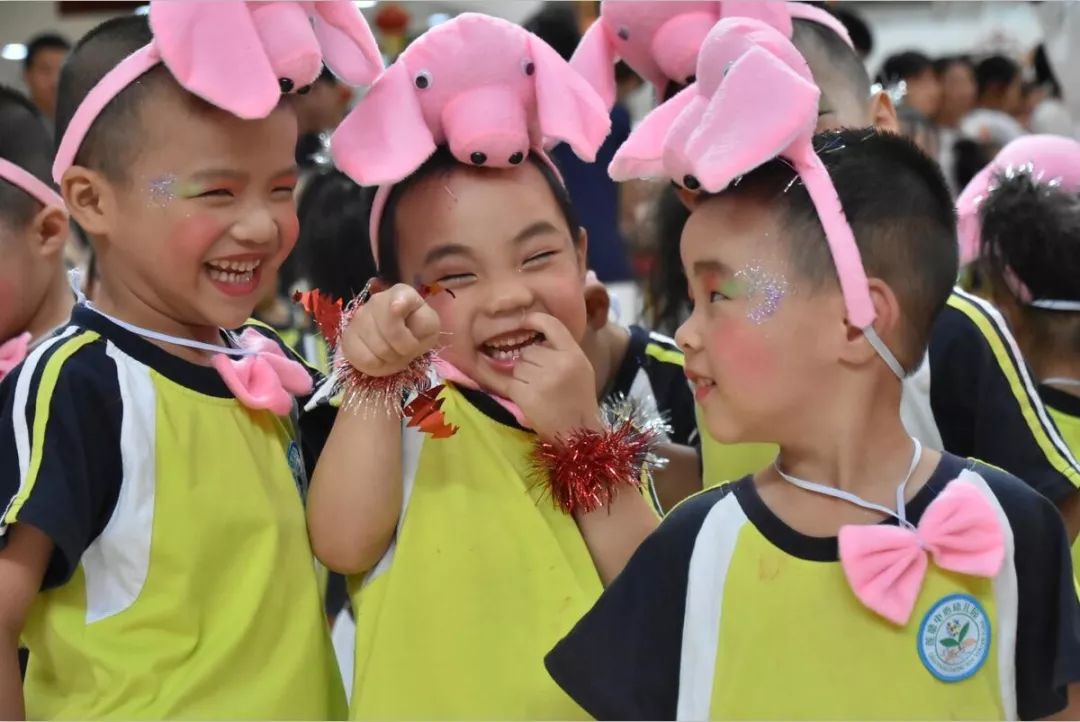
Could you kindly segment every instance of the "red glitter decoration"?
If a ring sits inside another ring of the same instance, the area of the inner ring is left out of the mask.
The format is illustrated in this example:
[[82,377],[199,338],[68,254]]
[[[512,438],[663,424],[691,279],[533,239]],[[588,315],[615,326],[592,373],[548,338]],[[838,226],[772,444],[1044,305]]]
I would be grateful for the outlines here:
[[435,438],[448,438],[454,435],[459,430],[457,426],[447,423],[442,412],[444,399],[437,398],[444,386],[440,385],[420,394],[403,409],[404,416],[409,419],[407,426],[411,428],[417,428]]
[[347,408],[370,408],[381,407],[392,413],[401,414],[403,401],[414,392],[424,392],[430,387],[429,372],[436,354],[432,350],[412,360],[408,367],[397,373],[380,377],[365,374],[352,366],[342,354],[337,354],[335,358],[335,372],[338,383],[343,392],[343,406]]
[[639,431],[630,419],[626,419],[607,431],[579,429],[553,442],[538,439],[535,445],[533,459],[536,470],[546,476],[548,489],[554,503],[568,514],[591,512],[609,504],[621,489],[640,487],[642,475],[656,440],[650,434]]
[[320,333],[331,347],[336,346],[342,324],[343,308],[343,301],[339,299],[334,299],[318,290],[314,289],[306,292],[297,291],[293,296],[293,301],[299,303],[307,314],[313,319]]

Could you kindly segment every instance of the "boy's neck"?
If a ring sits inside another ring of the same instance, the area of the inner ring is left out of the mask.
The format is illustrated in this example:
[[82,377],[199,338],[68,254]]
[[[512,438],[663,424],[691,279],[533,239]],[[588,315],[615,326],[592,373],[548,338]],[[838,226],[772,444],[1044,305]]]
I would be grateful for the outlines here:
[[[102,277],[93,305],[103,313],[133,325],[168,335],[209,344],[221,345],[222,341],[220,329],[210,326],[200,326],[185,324],[156,309],[128,288],[119,288]],[[205,365],[208,361],[208,353],[177,345],[150,339],[146,339],[172,354],[189,361]]]
[[74,295],[63,267],[58,265],[56,272],[49,285],[49,289],[25,330],[31,334],[32,339],[36,341],[68,321],[75,301]]
[[839,396],[826,418],[819,414],[808,414],[809,423],[799,439],[782,442],[777,464],[786,474],[865,496],[884,484],[893,489],[900,482],[910,465],[913,449],[911,438],[900,417],[901,384],[894,377],[881,379],[875,388],[864,389],[867,393],[848,395],[846,404]]

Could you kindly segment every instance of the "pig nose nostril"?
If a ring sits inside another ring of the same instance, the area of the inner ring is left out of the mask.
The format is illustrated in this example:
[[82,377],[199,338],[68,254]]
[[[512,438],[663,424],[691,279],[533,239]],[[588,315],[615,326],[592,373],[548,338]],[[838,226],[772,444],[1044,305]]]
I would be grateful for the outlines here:
[[485,153],[477,151],[472,153],[470,157],[472,163],[479,166],[485,164],[487,160],[487,157]]
[[515,152],[508,158],[509,162],[513,165],[517,165],[521,163],[524,159],[524,154],[521,152]]

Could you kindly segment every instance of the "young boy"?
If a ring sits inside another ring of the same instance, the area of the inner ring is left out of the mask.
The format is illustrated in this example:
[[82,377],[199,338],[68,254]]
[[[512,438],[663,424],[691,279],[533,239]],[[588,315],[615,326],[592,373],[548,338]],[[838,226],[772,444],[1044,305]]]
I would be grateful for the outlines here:
[[[595,717],[630,719],[1039,718],[1066,709],[1069,685],[1080,679],[1080,615],[1062,522],[1052,506],[1020,481],[994,468],[923,448],[909,436],[900,418],[901,377],[921,361],[935,316],[948,299],[957,267],[955,220],[949,194],[937,166],[905,139],[861,129],[818,136],[810,158],[800,150],[800,135],[774,161],[753,135],[758,127],[776,129],[781,113],[813,125],[817,99],[804,92],[783,109],[761,109],[741,139],[754,155],[735,168],[726,155],[688,154],[686,137],[724,139],[753,101],[716,106],[688,105],[682,115],[662,107],[655,117],[680,129],[666,136],[646,119],[637,133],[663,138],[663,173],[687,188],[704,186],[682,237],[682,253],[696,309],[677,334],[711,434],[725,442],[777,439],[781,453],[772,467],[726,487],[702,493],[673,511],[590,612],[546,660],[554,679]],[[751,47],[741,59],[713,66],[738,68],[718,79],[698,63],[705,104],[718,86],[746,93],[749,79],[781,76],[789,88],[799,84],[776,70],[778,61],[799,70],[781,36],[753,25],[720,23],[708,37],[720,48]]]
[[[162,63],[135,66],[152,37],[145,18],[128,16],[105,22],[79,42],[61,76],[57,136],[68,139],[79,108],[85,133],[61,177],[65,202],[94,245],[100,277],[92,305],[79,305],[66,329],[34,351],[0,386],[0,718],[287,718],[333,719],[345,715],[345,703],[326,628],[304,516],[305,462],[317,456],[327,425],[295,414],[296,373],[310,386],[312,378],[271,339],[222,331],[242,326],[295,241],[295,117],[281,105],[259,120],[243,120],[188,93]],[[88,122],[89,92],[111,87],[114,97]],[[21,684],[14,650],[21,637],[31,651],[26,680]],[[253,365],[263,381],[262,389],[244,382]],[[229,356],[256,350],[237,363]]]
[[74,300],[63,265],[63,251],[69,235],[68,218],[61,199],[50,184],[51,140],[39,114],[26,98],[14,90],[0,86],[0,380],[35,347],[68,320]]

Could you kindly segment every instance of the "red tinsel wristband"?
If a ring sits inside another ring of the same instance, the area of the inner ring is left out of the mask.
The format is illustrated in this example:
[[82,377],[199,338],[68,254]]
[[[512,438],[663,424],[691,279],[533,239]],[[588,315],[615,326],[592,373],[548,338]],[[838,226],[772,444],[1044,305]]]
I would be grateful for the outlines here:
[[655,455],[654,450],[666,437],[667,425],[661,418],[646,418],[629,400],[621,399],[603,408],[606,430],[579,429],[552,441],[537,438],[533,452],[534,470],[546,485],[554,503],[568,514],[592,512],[608,504],[626,487],[639,488],[651,470],[661,468],[667,461]]
[[[338,349],[334,353],[333,367],[337,388],[342,392],[342,407],[355,411],[362,410],[381,410],[401,416],[407,399],[428,390],[431,385],[430,372],[437,354],[432,350],[416,358],[402,371],[387,376],[377,377],[366,374],[353,367]],[[356,313],[373,295],[387,289],[388,285],[377,277],[369,280],[358,296],[348,303],[341,315],[338,338]],[[427,296],[431,293],[425,288],[420,290]]]

